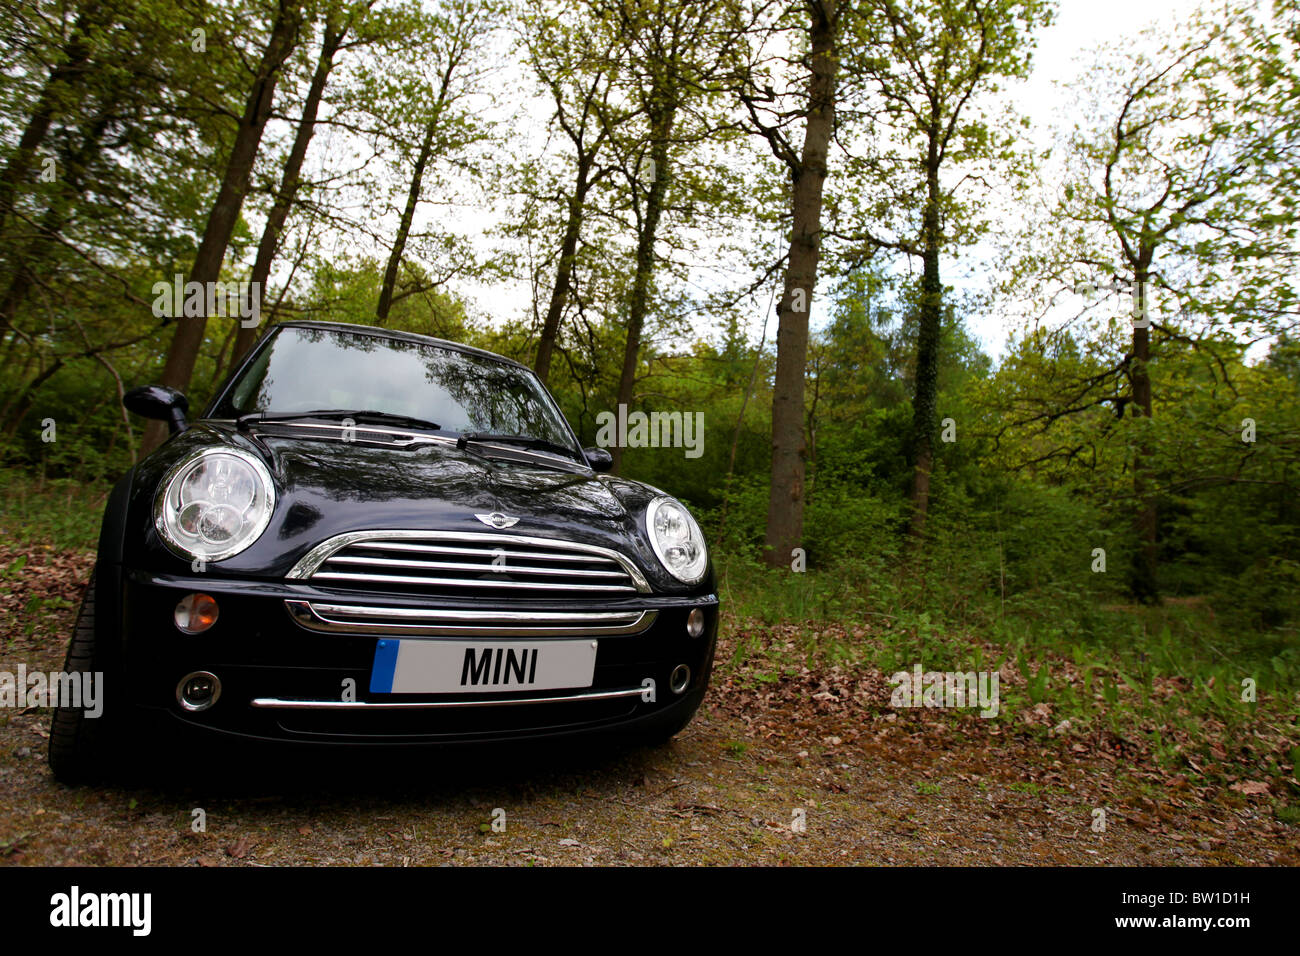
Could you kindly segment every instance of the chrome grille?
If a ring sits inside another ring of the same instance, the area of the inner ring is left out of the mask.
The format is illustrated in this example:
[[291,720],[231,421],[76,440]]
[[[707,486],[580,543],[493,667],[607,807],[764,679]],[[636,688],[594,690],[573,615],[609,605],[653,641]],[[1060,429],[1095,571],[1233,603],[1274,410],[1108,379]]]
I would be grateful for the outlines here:
[[326,541],[303,558],[287,577],[349,588],[445,596],[480,597],[594,599],[636,595],[651,590],[631,560],[611,549],[555,539],[475,532],[378,531],[349,533]]

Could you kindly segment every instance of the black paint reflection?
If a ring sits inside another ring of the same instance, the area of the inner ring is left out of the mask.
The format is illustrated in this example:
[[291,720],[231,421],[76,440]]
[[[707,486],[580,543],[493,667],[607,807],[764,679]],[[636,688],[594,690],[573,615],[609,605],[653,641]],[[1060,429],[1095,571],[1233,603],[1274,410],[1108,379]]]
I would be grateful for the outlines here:
[[[381,502],[404,501],[451,508],[461,512],[504,510],[512,514],[545,513],[559,517],[598,517],[620,520],[626,516],[620,503],[597,477],[516,462],[490,459],[448,445],[424,446],[402,449],[371,447],[353,443],[299,439],[265,435],[262,440],[288,495],[317,494],[325,501]],[[285,522],[308,519],[306,513],[295,520],[294,510],[304,506],[295,504]]]

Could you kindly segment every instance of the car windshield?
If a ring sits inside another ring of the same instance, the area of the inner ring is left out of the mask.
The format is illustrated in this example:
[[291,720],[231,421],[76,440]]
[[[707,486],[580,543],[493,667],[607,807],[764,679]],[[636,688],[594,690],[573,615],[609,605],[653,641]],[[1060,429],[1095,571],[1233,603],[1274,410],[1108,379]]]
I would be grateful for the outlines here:
[[215,417],[236,417],[257,413],[273,416],[322,410],[366,410],[431,422],[450,432],[506,434],[534,438],[577,451],[570,432],[553,400],[530,371],[486,357],[433,345],[372,334],[290,326],[279,329],[254,362],[229,386],[213,412]]

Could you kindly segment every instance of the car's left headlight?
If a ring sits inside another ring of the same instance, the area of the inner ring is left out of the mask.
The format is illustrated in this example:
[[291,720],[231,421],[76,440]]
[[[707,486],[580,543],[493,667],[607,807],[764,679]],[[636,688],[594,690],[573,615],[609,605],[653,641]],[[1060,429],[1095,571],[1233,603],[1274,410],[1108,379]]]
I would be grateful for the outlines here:
[[155,503],[155,527],[168,545],[183,555],[207,561],[218,561],[235,555],[249,547],[267,528],[274,506],[274,487],[269,471],[261,461],[234,448],[209,448],[182,461],[169,472]]
[[708,556],[703,535],[698,525],[685,507],[672,498],[661,497],[651,501],[646,513],[647,533],[656,555],[669,573],[685,584],[695,584],[702,580],[707,570]]

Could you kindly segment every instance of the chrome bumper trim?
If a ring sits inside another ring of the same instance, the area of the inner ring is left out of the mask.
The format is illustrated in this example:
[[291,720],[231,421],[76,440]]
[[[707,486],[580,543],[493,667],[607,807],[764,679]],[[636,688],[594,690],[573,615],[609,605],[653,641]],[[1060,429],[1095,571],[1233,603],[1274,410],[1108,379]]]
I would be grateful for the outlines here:
[[607,700],[643,696],[648,688],[637,687],[606,691],[600,691],[562,696],[503,699],[482,699],[451,701],[407,702],[375,702],[328,700],[305,700],[270,698],[256,698],[251,701],[251,707],[263,709],[309,710],[396,710],[443,709],[510,706]]
[[508,637],[576,636],[580,637],[636,634],[648,629],[658,617],[658,610],[600,611],[524,611],[406,608],[312,602],[286,599],[285,605],[292,618],[304,628],[321,633],[362,635]]

